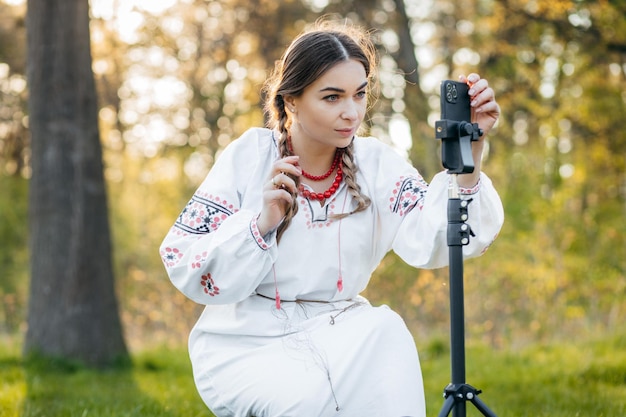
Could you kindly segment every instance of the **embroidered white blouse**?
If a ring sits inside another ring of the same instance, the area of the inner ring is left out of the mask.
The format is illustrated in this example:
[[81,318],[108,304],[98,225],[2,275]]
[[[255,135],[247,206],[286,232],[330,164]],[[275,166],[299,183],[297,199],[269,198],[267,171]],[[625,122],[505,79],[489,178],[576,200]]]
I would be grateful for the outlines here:
[[[386,253],[393,249],[407,264],[421,268],[435,268],[448,265],[447,229],[448,173],[440,172],[428,185],[414,167],[390,147],[375,138],[359,137],[354,138],[354,157],[358,168],[357,181],[372,203],[368,209],[339,220],[333,218],[333,214],[352,211],[355,206],[344,183],[324,205],[298,196],[299,209],[278,245],[275,232],[261,237],[255,223],[262,206],[262,191],[274,161],[278,158],[277,134],[269,129],[253,128],[226,147],[161,244],[160,253],[172,283],[189,298],[207,306],[196,326],[196,331],[227,334],[278,336],[285,333],[285,327],[273,317],[266,298],[279,298],[284,302],[298,300],[332,301],[353,300],[365,289],[371,275]],[[489,178],[483,172],[475,189],[461,190],[465,199],[471,194],[468,222],[476,236],[463,248],[465,257],[477,256],[483,253],[495,239],[503,222],[503,210],[500,199]],[[342,281],[342,290],[338,284],[339,276]]]

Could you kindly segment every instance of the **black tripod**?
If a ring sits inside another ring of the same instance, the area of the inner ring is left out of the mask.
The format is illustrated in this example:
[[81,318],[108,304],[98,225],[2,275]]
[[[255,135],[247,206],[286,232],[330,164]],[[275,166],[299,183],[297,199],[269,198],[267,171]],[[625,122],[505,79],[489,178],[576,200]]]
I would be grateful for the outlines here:
[[451,183],[449,191],[447,241],[449,248],[449,257],[451,353],[451,382],[444,390],[444,403],[438,417],[447,417],[452,410],[454,417],[466,417],[466,401],[470,401],[485,417],[497,417],[477,396],[482,392],[466,383],[465,354],[463,256],[462,246],[467,245],[473,233],[467,223],[468,217],[468,209],[471,199],[461,201],[457,179],[457,174],[470,173],[474,171],[474,163],[471,150],[471,141],[477,141],[483,133],[476,123],[471,123],[464,121],[454,121],[444,119],[436,122],[436,138],[442,140],[442,156],[443,164],[451,176]]

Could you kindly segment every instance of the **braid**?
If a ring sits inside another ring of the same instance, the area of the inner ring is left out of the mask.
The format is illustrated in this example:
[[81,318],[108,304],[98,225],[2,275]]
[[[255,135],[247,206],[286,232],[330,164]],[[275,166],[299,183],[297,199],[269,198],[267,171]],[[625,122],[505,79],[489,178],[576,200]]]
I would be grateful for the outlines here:
[[361,193],[361,188],[356,181],[356,173],[358,172],[358,168],[354,162],[354,145],[352,141],[348,147],[344,148],[342,159],[344,178],[349,192],[357,202],[357,207],[351,212],[337,215],[337,218],[343,218],[366,209],[370,206],[371,202],[369,197]]
[[[282,96],[277,95],[275,99],[275,105],[277,113],[277,119],[278,129],[280,133],[280,136],[278,140],[278,149],[280,157],[281,158],[291,155],[288,145],[288,135],[287,126],[288,118],[286,113]],[[280,241],[281,236],[290,224],[292,219],[296,214],[298,210],[297,195],[297,190],[291,205],[287,207],[283,221],[279,226],[277,230],[277,241]],[[296,190],[299,184],[299,178],[289,175],[296,182]]]

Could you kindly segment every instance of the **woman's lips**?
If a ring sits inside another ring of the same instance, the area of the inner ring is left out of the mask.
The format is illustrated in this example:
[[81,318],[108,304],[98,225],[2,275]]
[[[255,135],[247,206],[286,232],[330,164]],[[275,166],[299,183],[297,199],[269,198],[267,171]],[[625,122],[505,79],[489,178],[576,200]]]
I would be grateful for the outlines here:
[[336,129],[336,130],[341,136],[346,137],[350,137],[354,135],[355,128],[348,128],[344,129]]

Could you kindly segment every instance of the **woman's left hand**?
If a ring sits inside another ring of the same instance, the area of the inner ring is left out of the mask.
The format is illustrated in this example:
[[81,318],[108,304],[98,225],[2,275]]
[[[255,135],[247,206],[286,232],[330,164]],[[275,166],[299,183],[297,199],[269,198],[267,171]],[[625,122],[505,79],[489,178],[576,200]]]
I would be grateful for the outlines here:
[[471,107],[471,118],[473,123],[478,123],[483,132],[484,138],[492,128],[500,116],[500,108],[495,99],[495,93],[486,80],[481,78],[478,74],[472,73],[467,76],[461,75],[459,78],[460,81],[468,84],[470,88],[469,91]]

